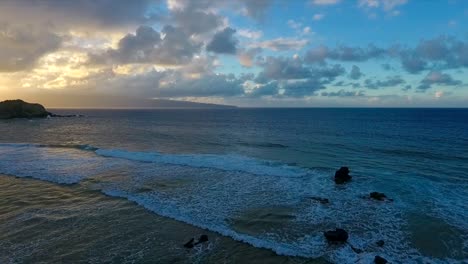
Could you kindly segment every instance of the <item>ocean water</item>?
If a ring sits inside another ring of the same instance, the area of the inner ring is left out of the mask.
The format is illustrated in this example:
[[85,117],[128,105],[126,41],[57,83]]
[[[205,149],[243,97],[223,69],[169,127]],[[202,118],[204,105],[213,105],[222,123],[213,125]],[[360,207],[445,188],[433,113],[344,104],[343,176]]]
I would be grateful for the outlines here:
[[[162,218],[209,231],[259,249],[266,249],[278,255],[299,257],[308,260],[322,260],[333,263],[372,263],[374,256],[379,255],[394,263],[467,263],[468,257],[468,109],[233,109],[211,110],[206,109],[154,110],[81,110],[55,110],[61,114],[84,114],[82,118],[54,118],[39,120],[0,120],[0,174],[36,179],[66,186],[73,186],[134,202],[138,208]],[[344,228],[350,233],[349,243],[342,245],[328,245],[323,236],[323,231],[337,227]],[[24,243],[24,234],[20,232],[0,238],[9,241],[9,261],[15,263],[22,249],[14,243]],[[338,186],[333,182],[334,171],[342,166],[349,166],[353,180],[349,184]],[[377,202],[366,198],[371,191],[383,192],[394,201]],[[0,217],[0,229],[15,225],[14,218]],[[330,204],[318,203],[312,197],[329,198]],[[384,247],[376,247],[376,240],[385,240]],[[79,192],[72,192],[76,199],[84,199]],[[41,185],[37,185],[34,190],[41,194]],[[132,225],[144,225],[136,220]],[[12,199],[19,194],[11,192]],[[162,263],[164,250],[160,251]]]

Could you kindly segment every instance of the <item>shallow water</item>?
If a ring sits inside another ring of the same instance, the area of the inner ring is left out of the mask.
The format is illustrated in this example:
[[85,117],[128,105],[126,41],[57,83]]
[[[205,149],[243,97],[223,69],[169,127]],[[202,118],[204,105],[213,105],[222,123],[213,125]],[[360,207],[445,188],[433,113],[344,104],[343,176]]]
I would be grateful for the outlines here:
[[[468,110],[446,109],[236,109],[232,110],[209,110],[83,111],[85,118],[1,121],[0,129],[0,173],[24,177],[31,177],[56,183],[77,184],[85,190],[94,190],[113,197],[124,198],[166,220],[206,229],[258,248],[266,248],[278,254],[313,259],[319,258],[335,263],[370,263],[375,255],[381,255],[395,263],[462,263],[468,259],[468,208],[466,201],[468,194]],[[331,247],[323,238],[323,231],[338,227],[350,231],[349,244]],[[343,165],[349,166],[354,177],[352,183],[337,187],[332,179],[335,169]],[[364,198],[372,191],[384,192],[395,201],[379,202]],[[321,204],[310,197],[329,198],[330,204]],[[377,247],[375,242],[382,239],[386,242],[383,248]]]
[[[65,186],[29,179],[22,179],[4,175],[0,175],[0,239],[0,263],[7,263],[143,263],[303,263],[326,263],[320,260],[311,260],[279,256],[270,251],[255,248],[209,231],[153,214],[126,200],[107,197],[96,191],[91,191],[79,185]],[[207,234],[210,241],[191,250],[185,249],[182,245],[192,237],[198,238],[201,234]]]

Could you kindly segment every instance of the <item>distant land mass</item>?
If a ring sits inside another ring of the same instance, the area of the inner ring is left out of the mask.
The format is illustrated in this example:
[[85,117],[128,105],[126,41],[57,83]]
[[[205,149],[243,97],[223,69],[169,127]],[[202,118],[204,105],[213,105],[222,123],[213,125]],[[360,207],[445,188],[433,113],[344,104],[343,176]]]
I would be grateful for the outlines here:
[[202,103],[187,101],[172,100],[164,99],[154,99],[152,100],[148,100],[148,107],[163,108],[237,108],[236,106],[228,105],[217,104],[207,103]]
[[[20,97],[22,100],[30,102],[36,102],[41,104],[48,108],[214,108],[218,109],[231,108],[237,108],[236,106],[210,103],[201,103],[197,102],[157,98],[153,99],[112,95],[111,96],[97,95],[76,95],[49,93],[44,93],[31,96]],[[9,98],[0,98],[0,101]],[[14,100],[18,98],[10,98]]]

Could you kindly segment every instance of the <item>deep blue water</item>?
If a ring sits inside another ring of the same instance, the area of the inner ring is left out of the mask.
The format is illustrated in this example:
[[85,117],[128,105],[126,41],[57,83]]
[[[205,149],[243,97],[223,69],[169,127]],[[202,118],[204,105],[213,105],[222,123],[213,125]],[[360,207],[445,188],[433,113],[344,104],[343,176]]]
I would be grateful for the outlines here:
[[[256,246],[269,248],[281,254],[311,257],[325,256],[333,261],[354,262],[381,250],[370,245],[381,237],[387,241],[384,254],[395,262],[428,261],[442,262],[467,260],[468,243],[468,109],[233,109],[211,110],[205,109],[153,110],[55,110],[59,113],[84,114],[82,118],[55,118],[40,120],[7,120],[0,123],[0,173],[36,178],[61,183],[78,183],[92,178],[104,193],[129,199],[160,215],[212,230]],[[253,208],[265,208],[277,206],[290,208],[294,217],[285,228],[252,234],[236,229],[231,222]],[[351,232],[350,244],[366,250],[359,254],[346,247],[329,250],[320,232],[332,227],[343,227]],[[338,187],[332,182],[334,171],[341,166],[348,166],[354,178],[350,184]],[[379,203],[362,198],[372,191],[384,192],[395,201]],[[311,196],[327,197],[332,201],[328,206],[304,202]],[[163,188],[155,181],[176,182],[173,188]],[[424,240],[434,239],[432,245],[425,245]]]

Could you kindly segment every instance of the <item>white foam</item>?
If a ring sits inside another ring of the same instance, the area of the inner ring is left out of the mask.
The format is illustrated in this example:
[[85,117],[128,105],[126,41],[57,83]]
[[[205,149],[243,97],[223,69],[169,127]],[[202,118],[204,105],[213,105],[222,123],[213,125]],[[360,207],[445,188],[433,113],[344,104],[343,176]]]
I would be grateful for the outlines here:
[[267,175],[293,177],[303,176],[307,174],[307,170],[282,164],[269,161],[260,160],[243,156],[229,154],[225,155],[205,154],[163,154],[156,152],[134,152],[122,150],[98,149],[95,153],[107,157],[112,157],[144,162],[149,162],[162,163],[187,166],[201,168],[210,168],[228,171],[240,171],[258,175]]
[[[99,149],[93,152],[72,148],[52,148],[26,144],[0,145],[0,172],[25,177],[33,177],[59,183],[75,183],[95,175],[102,180],[94,184],[107,195],[122,197],[135,202],[155,213],[210,230],[257,247],[270,249],[281,255],[299,256],[316,258],[322,256],[335,263],[370,263],[374,255],[380,255],[395,263],[414,263],[427,262],[428,258],[422,255],[407,242],[404,212],[419,209],[399,197],[399,192],[385,192],[396,201],[392,203],[376,202],[361,197],[376,189],[378,177],[357,177],[348,185],[337,187],[333,182],[330,175],[316,172],[297,167],[235,155],[183,155]],[[243,233],[230,225],[229,219],[236,219],[247,211],[257,208],[271,208],[277,206],[289,207],[295,217],[285,226],[285,230],[271,230],[267,233],[251,234]],[[323,237],[322,231],[341,226],[350,232],[349,244],[364,251],[359,254],[347,246],[329,248]],[[311,196],[330,198],[330,205],[321,205],[306,199]],[[428,185],[435,200],[442,199],[440,185]],[[117,171],[126,171],[117,177],[98,176],[112,167]],[[435,263],[462,263],[455,260],[429,259]],[[374,246],[375,240],[385,240],[385,247],[379,248]],[[416,196],[425,197],[424,191],[409,188]],[[458,200],[454,211],[460,210]],[[464,197],[452,196],[459,200]]]
[[72,148],[46,147],[34,144],[2,144],[0,147],[0,173],[22,177],[31,177],[47,181],[64,184],[70,184],[77,183],[102,171],[112,164],[107,160],[97,157],[90,152],[86,152],[79,149]]

